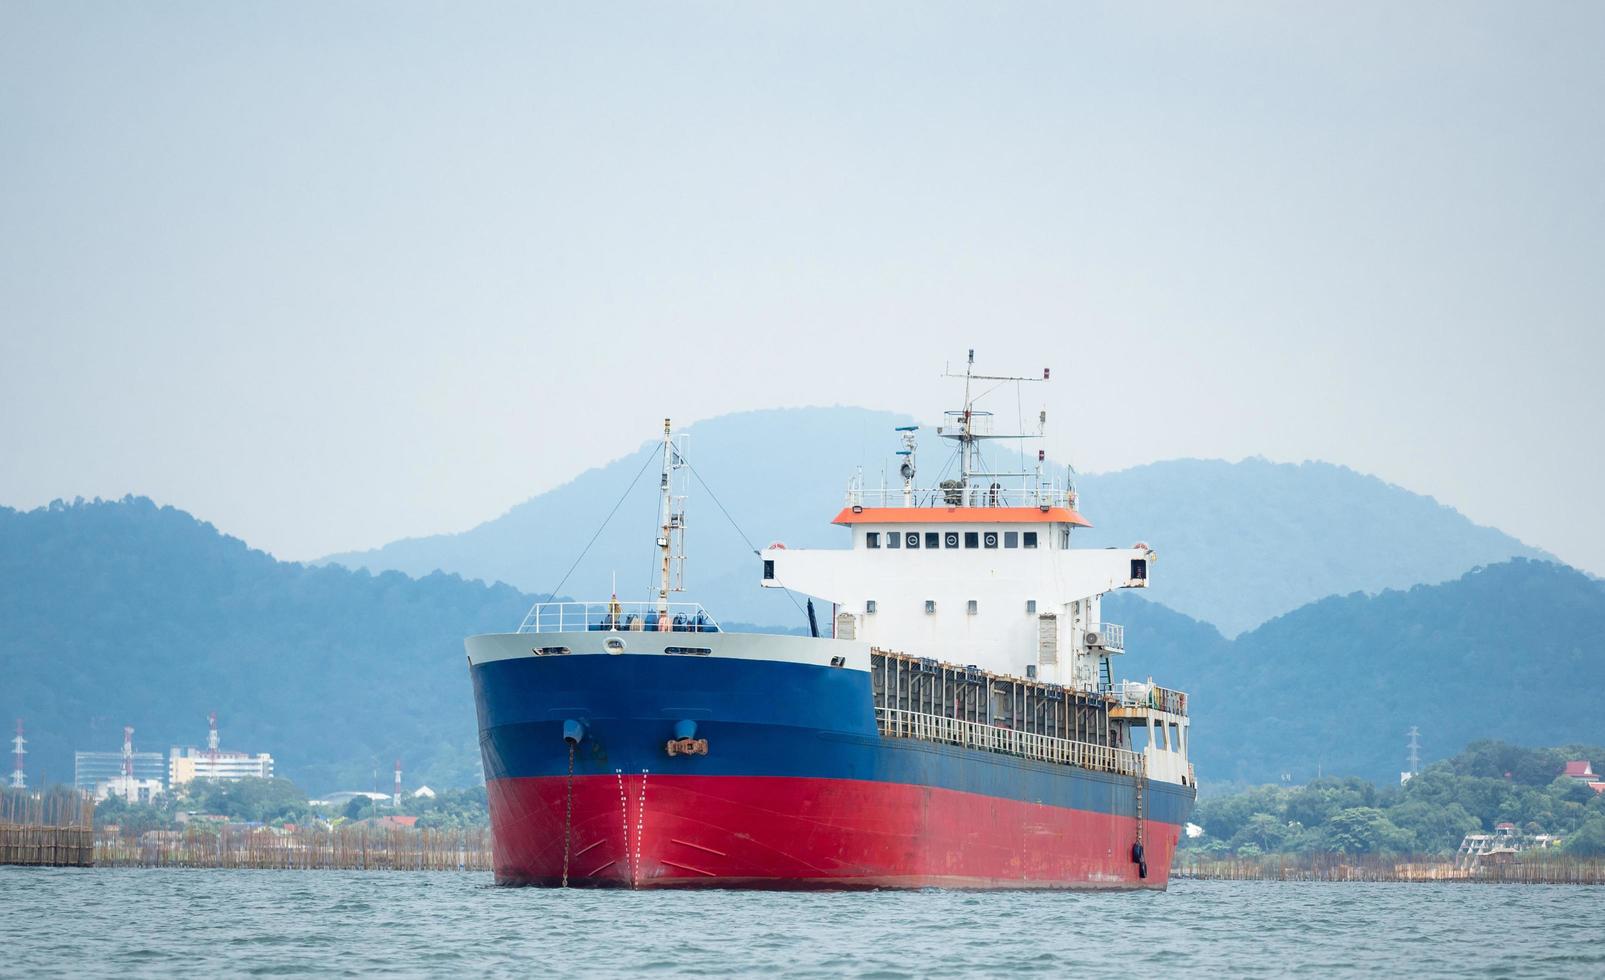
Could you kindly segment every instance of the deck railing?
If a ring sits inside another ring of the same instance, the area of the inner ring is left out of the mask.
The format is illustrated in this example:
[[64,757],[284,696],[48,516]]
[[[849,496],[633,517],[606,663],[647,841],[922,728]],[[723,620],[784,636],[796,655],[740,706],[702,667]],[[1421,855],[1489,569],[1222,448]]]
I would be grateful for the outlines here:
[[1017,756],[1038,761],[1073,765],[1093,770],[1140,777],[1145,770],[1141,754],[1129,750],[1008,729],[988,724],[892,708],[876,708],[877,722],[882,736],[918,739]]
[[519,628],[520,633],[609,631],[684,632],[721,632],[720,626],[699,603],[659,603],[653,600],[641,601],[608,600],[595,602],[556,602],[538,603],[532,608]]
[[968,488],[927,487],[915,489],[910,498],[902,488],[849,488],[846,497],[847,506],[878,508],[901,508],[909,506],[924,508],[945,508],[955,506],[980,507],[1050,507],[1075,508],[1075,491],[1050,487],[1011,487],[992,490],[990,486],[973,486]]
[[1120,681],[1105,693],[1120,707],[1146,707],[1178,715],[1187,715],[1187,693],[1164,688],[1155,684],[1131,681]]

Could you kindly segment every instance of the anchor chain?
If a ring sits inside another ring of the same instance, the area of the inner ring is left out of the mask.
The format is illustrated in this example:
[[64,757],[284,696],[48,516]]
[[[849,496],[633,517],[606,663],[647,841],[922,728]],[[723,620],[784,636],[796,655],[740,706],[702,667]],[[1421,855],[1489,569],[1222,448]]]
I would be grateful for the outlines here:
[[573,781],[575,746],[571,741],[568,748],[568,768],[566,788],[566,808],[564,833],[563,869],[561,887],[565,888],[569,887],[569,876],[571,849],[571,839],[573,800]]

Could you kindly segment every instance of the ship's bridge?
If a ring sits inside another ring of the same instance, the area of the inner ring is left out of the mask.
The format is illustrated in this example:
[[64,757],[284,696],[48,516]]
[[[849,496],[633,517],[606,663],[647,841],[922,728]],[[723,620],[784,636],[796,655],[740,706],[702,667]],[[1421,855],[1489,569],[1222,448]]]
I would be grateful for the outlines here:
[[851,530],[851,543],[847,549],[790,549],[779,543],[762,552],[764,586],[792,589],[833,603],[830,634],[990,670],[1085,688],[1099,685],[1098,664],[1121,652],[1118,627],[1101,622],[1100,596],[1116,588],[1146,588],[1153,553],[1142,543],[1128,549],[1072,549],[1073,531],[1092,526],[1075,508],[1073,491],[1034,490],[1030,506],[991,491],[958,493],[959,487],[897,493],[852,492],[833,522]]

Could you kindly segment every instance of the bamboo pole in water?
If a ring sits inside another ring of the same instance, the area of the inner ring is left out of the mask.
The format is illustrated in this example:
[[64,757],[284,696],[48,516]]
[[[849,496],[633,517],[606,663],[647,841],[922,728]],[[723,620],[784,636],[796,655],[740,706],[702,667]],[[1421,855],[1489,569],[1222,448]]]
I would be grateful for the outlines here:
[[0,793],[0,864],[52,866],[88,866],[94,859],[93,800],[79,791],[57,788],[33,793],[11,790]]
[[96,863],[118,867],[182,867],[248,869],[431,870],[491,870],[490,834],[485,828],[456,831],[361,826],[333,828],[300,827],[279,829],[233,825],[210,824],[177,831],[150,831],[135,840],[104,834],[96,843]]
[[1454,861],[1438,856],[1392,857],[1376,855],[1352,856],[1337,854],[1326,854],[1256,858],[1229,857],[1215,858],[1178,854],[1173,867],[1173,877],[1216,880],[1427,882],[1466,882],[1605,885],[1605,859],[1558,853],[1531,852],[1496,862],[1486,861],[1470,868],[1457,866]]

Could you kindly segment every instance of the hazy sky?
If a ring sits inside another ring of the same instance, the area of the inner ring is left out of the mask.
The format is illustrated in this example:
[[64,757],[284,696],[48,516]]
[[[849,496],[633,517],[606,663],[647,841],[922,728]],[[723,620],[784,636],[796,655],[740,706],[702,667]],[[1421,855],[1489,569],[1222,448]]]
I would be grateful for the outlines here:
[[1603,356],[1605,352],[1605,3],[791,4],[22,3],[0,0],[0,503],[31,508],[58,496],[144,494],[183,507],[284,558],[303,558],[471,525],[648,439],[665,414],[687,422],[743,408],[841,403],[932,415],[953,400],[938,373],[970,346],[988,369],[1053,370],[1051,452],[1091,471],[1177,456],[1334,460],[1428,494],[1595,572],[1605,572]]

